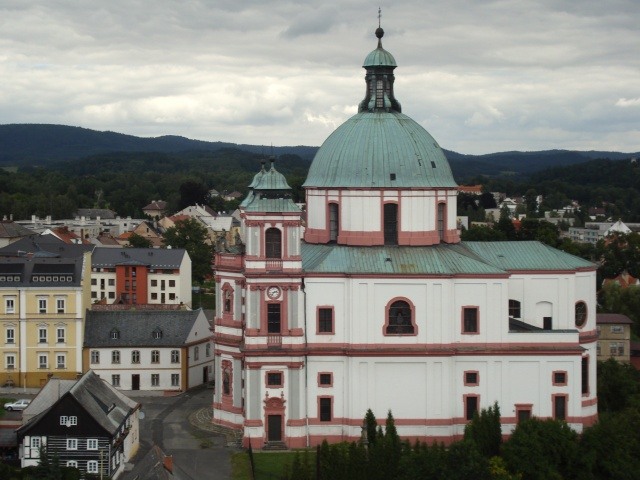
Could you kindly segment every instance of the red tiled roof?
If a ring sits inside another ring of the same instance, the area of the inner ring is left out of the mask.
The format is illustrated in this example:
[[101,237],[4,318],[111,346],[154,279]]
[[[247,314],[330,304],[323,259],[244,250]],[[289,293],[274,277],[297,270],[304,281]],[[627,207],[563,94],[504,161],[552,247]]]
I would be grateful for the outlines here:
[[633,321],[627,316],[623,314],[613,313],[598,313],[596,316],[596,324],[633,324]]

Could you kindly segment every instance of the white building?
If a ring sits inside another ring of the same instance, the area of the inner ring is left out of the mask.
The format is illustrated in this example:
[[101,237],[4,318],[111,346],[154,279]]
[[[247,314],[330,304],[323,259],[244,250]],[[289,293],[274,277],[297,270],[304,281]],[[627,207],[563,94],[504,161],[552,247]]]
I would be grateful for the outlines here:
[[132,310],[114,311],[92,310],[87,312],[84,343],[84,370],[90,369],[116,388],[124,390],[140,390],[183,391],[208,382],[212,371],[214,358],[210,338],[210,326],[202,310],[147,310]]
[[498,401],[502,413],[503,433],[508,434],[519,420],[530,416],[563,418],[579,432],[597,418],[596,372],[595,265],[537,242],[461,242],[456,229],[456,186],[448,162],[434,139],[418,124],[402,113],[394,95],[395,58],[381,46],[382,29],[377,29],[378,47],[365,58],[367,91],[357,113],[337,129],[318,150],[305,183],[307,208],[305,232],[300,209],[290,200],[291,190],[273,164],[256,175],[241,206],[243,247],[216,253],[216,293],[219,299],[215,316],[216,388],[214,396],[214,422],[243,431],[245,445],[260,447],[271,442],[283,442],[290,447],[302,447],[328,441],[356,440],[360,437],[362,420],[368,407],[381,420],[392,410],[399,434],[405,438],[449,442],[460,437],[473,413]]
[[191,260],[185,249],[124,248],[118,249],[106,247],[97,247],[92,251],[91,300],[109,303],[142,304],[183,304],[190,307],[192,300],[191,280],[192,269]]

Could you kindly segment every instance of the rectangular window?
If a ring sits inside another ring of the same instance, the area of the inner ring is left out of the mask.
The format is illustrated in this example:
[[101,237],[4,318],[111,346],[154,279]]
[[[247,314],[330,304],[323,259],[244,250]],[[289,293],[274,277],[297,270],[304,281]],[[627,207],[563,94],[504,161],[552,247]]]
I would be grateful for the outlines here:
[[467,420],[472,420],[474,415],[478,410],[479,396],[466,395],[464,396],[465,418]]
[[112,364],[119,364],[120,362],[120,351],[118,350],[113,350],[112,353]]
[[281,305],[278,303],[269,303],[267,306],[267,323],[268,321],[267,329],[268,333],[281,333]]
[[463,333],[468,334],[475,334],[479,333],[478,322],[478,307],[463,307]]
[[30,444],[31,448],[40,448],[41,444],[41,438],[39,437],[31,437],[31,441]]
[[333,307],[322,307],[318,309],[318,333],[334,333],[333,311]]
[[168,283],[169,287],[175,287],[175,280],[169,280]]
[[566,420],[567,408],[567,395],[553,395],[553,408],[554,412],[553,415],[555,419],[560,420]]
[[42,299],[38,299],[38,311],[40,314],[44,314],[47,313],[47,299],[41,298]]
[[87,463],[87,473],[98,473],[98,461],[94,460],[89,460]]
[[319,413],[320,421],[326,422],[330,422],[332,419],[332,403],[333,397],[319,397]]
[[153,279],[152,281],[151,279],[150,285],[151,283],[151,287],[157,287],[157,280]]
[[157,300],[158,296],[157,293],[153,292],[151,294],[151,299],[153,300]]
[[116,387],[120,387],[120,376],[119,374],[115,374],[113,375],[112,376],[112,386]]
[[13,298],[6,298],[5,301],[5,313],[8,314],[14,314],[15,312],[15,299]]
[[56,330],[56,339],[57,343],[65,343],[65,328],[59,327]]
[[91,439],[87,439],[87,450],[98,450],[98,439],[93,439],[89,438]]
[[467,386],[478,386],[479,384],[479,373],[476,371],[465,371],[464,374],[464,385]]
[[96,278],[92,278],[91,281],[91,285],[93,286],[97,286],[97,280]]
[[172,301],[176,299],[176,295],[173,293],[169,293],[169,300],[173,300]]
[[56,363],[57,369],[65,369],[66,367],[66,355],[61,353],[60,354],[56,354]]
[[7,370],[14,370],[15,368],[15,362],[16,358],[14,354],[9,354],[5,356],[5,365]]
[[66,304],[65,299],[61,298],[57,298],[59,299],[56,299],[56,305],[57,313],[65,313],[65,308]]
[[509,317],[517,319],[521,319],[521,302],[516,300],[510,299],[509,302]]
[[321,387],[331,387],[333,383],[333,377],[332,373],[328,372],[318,373],[318,386]]
[[66,441],[66,449],[69,450],[77,450],[78,448],[78,440],[74,438],[67,438]]
[[567,384],[567,372],[565,371],[554,371],[553,374],[553,379],[552,384],[555,386],[566,386]]
[[151,385],[155,387],[158,386],[159,386],[160,382],[159,378],[159,374],[151,374]]
[[180,361],[180,354],[179,350],[172,350],[171,353],[171,363],[179,363]]
[[160,354],[159,350],[153,350],[151,353],[151,363],[159,363],[160,359]]
[[139,364],[140,362],[140,351],[136,350],[133,350],[131,354],[131,360],[133,364]]
[[11,327],[8,327],[6,331],[6,343],[11,344],[15,343],[15,329]]
[[611,325],[610,330],[611,333],[618,334],[624,333],[624,327],[620,325]]
[[543,317],[543,330],[552,330],[552,317]]
[[91,364],[99,364],[100,362],[100,352],[96,350],[92,350],[90,356],[91,357],[90,360]]
[[115,286],[115,279],[108,279],[108,285],[111,286]]
[[44,353],[40,353],[42,354],[38,354],[38,360],[39,368],[42,369],[47,369],[48,367],[48,354]]
[[528,404],[526,405],[517,405],[515,406],[516,414],[516,419],[517,423],[518,423],[522,422],[531,418],[532,414],[532,405]]
[[272,387],[282,387],[283,383],[283,376],[282,372],[267,372],[267,386]]
[[588,395],[590,390],[589,385],[589,357],[582,357],[581,372],[581,380],[582,384],[581,389],[581,393],[584,395]]
[[42,327],[38,329],[38,333],[39,343],[47,343],[47,329],[43,327]]
[[180,375],[178,374],[171,374],[171,385],[175,387],[181,386],[180,385]]

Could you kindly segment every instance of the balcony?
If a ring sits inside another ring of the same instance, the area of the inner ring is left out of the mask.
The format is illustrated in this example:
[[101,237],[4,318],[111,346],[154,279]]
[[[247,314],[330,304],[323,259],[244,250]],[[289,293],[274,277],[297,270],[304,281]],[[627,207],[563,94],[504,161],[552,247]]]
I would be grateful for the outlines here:
[[270,349],[278,349],[282,348],[282,335],[278,334],[268,334],[267,339],[267,348]]
[[267,271],[276,272],[281,272],[283,269],[283,261],[280,259],[268,259],[267,258],[265,267]]

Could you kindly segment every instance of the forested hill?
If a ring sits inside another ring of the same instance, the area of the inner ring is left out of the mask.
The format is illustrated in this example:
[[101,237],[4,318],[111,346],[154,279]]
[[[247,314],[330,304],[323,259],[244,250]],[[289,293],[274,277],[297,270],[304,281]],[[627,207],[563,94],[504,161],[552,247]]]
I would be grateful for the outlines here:
[[[254,153],[271,154],[271,147],[262,145],[242,145],[226,142],[211,142],[194,140],[179,136],[164,136],[152,138],[145,138],[108,131],[102,132],[79,127],[45,124],[9,124],[0,126],[0,165],[22,166],[35,165],[43,166],[54,162],[78,159],[95,155],[119,152],[143,152],[176,153],[191,151],[215,151],[229,149],[239,149]],[[296,146],[273,147],[273,154],[277,156],[289,154],[311,161],[318,147]]]
[[[93,156],[123,152],[129,153],[148,152],[171,154],[190,152],[217,152],[223,150],[241,150],[256,154],[272,154],[269,146],[200,141],[178,136],[165,136],[153,138],[144,138],[112,132],[103,132],[78,127],[43,124],[9,124],[0,126],[0,166],[45,166],[62,161],[82,159]],[[504,152],[479,155],[467,155],[445,150],[457,181],[463,181],[478,176],[528,175],[552,167],[573,165],[595,159],[622,160],[640,156],[640,152],[628,153],[597,151],[584,152],[563,150],[552,150],[532,152]],[[295,155],[307,162],[311,161],[318,147],[308,146],[273,146],[273,153],[278,157],[285,155]]]

